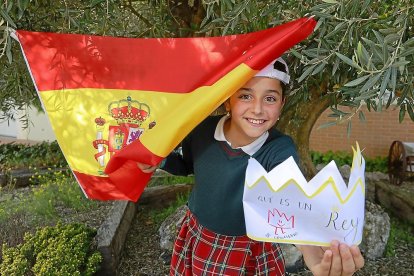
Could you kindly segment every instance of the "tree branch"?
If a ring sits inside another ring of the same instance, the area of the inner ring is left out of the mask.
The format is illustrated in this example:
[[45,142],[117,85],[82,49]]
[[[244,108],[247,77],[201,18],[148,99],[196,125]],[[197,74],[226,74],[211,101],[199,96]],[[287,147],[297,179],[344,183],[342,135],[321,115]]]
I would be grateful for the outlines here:
[[141,14],[132,6],[132,2],[133,1],[129,0],[124,3],[125,8],[129,9],[131,13],[135,15],[141,20],[150,28],[151,28],[153,24]]

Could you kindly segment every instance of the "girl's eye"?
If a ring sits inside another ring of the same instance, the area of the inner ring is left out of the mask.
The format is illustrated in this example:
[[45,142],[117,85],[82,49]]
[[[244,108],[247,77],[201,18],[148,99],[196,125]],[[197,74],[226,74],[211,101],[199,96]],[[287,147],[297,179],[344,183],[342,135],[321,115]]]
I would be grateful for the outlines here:
[[238,98],[242,100],[248,100],[252,99],[252,95],[248,94],[240,94]]
[[266,96],[264,99],[264,101],[269,103],[273,103],[277,101],[277,98],[273,96]]

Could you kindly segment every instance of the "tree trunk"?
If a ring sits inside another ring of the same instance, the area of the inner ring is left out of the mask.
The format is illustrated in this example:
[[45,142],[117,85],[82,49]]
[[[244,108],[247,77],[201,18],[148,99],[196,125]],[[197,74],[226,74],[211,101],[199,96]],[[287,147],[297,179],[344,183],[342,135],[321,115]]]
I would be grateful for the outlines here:
[[292,137],[296,144],[300,160],[300,166],[305,176],[309,181],[316,173],[316,169],[312,162],[309,149],[309,145],[310,135],[313,127],[320,115],[330,106],[331,98],[326,93],[328,81],[322,81],[319,85],[310,87],[310,99],[306,101],[302,99],[288,109],[284,111],[277,126],[278,129]]

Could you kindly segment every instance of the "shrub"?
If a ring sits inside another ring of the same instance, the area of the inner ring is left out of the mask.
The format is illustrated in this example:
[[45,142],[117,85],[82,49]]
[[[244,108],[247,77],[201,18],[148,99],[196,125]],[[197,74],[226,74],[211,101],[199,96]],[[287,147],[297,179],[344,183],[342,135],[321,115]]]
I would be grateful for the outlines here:
[[32,274],[37,275],[92,275],[97,271],[102,260],[101,254],[93,249],[92,240],[96,233],[96,231],[81,224],[76,223],[67,225],[58,224],[53,227],[46,227],[39,230],[33,235],[28,232],[25,237],[24,243],[15,247],[9,247],[4,244],[2,250],[3,256],[3,260],[0,266],[0,275],[28,275]]
[[0,171],[4,171],[8,169],[15,169],[20,168],[24,166],[37,167],[45,167],[49,166],[54,167],[67,167],[67,164],[61,151],[56,141],[51,143],[45,142],[29,146],[28,145],[11,143],[7,144],[0,144]]
[[[352,165],[352,161],[353,157],[351,153],[346,152],[342,151],[332,152],[334,151],[328,151],[324,153],[316,152],[311,150],[311,158],[314,165],[322,164],[324,165],[328,164],[332,160],[334,160],[338,167],[345,165]],[[388,157],[378,157],[374,158],[364,157],[366,165],[365,171],[370,172],[379,172],[388,173]]]

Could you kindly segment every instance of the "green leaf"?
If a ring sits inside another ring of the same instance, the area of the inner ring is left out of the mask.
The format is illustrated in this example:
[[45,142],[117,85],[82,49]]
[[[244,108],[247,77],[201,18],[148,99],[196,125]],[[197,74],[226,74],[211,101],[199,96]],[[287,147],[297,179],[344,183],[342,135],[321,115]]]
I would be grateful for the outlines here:
[[294,49],[291,49],[290,52],[291,53],[297,58],[299,59],[303,59],[301,58],[303,57],[301,53],[300,53]]
[[359,111],[359,120],[363,122],[367,121],[366,120],[366,118],[363,111],[361,111],[363,110]]
[[338,4],[338,1],[332,0],[321,0],[325,3],[334,4]]
[[406,47],[414,46],[414,37],[411,38],[407,40],[403,43],[403,46]]
[[384,64],[387,63],[389,58],[388,45],[384,42],[382,45],[383,58],[383,62]]
[[0,14],[13,28],[17,29],[17,27],[9,15],[2,9],[0,9]]
[[[374,90],[370,90],[372,91],[368,91],[359,95],[360,96],[355,97],[355,100],[365,100],[370,99],[377,95],[376,91]],[[371,104],[373,108],[375,104],[375,102],[370,102],[370,104]]]
[[227,34],[228,30],[231,25],[232,22],[231,21],[227,23],[222,32],[222,36],[225,36]]
[[12,37],[8,36],[6,42],[6,55],[8,59],[8,62],[11,64],[13,60],[12,56],[11,45],[12,43],[11,38]]
[[367,8],[371,3],[371,0],[365,0],[363,4],[363,6],[360,12],[361,15]]
[[298,82],[301,82],[302,81],[312,72],[316,65],[312,65],[312,66],[307,67],[305,71],[302,74],[298,80]]
[[400,35],[395,33],[392,33],[388,35],[384,38],[384,42],[387,44],[392,44],[400,39],[401,37]]
[[328,39],[338,33],[347,26],[346,22],[342,22],[335,26],[335,27],[333,31],[329,33],[325,36],[325,39]]
[[385,73],[384,77],[381,83],[380,90],[380,96],[379,96],[381,99],[384,93],[388,83],[390,79],[391,72],[391,68],[388,68]]
[[413,122],[414,120],[414,112],[412,107],[410,103],[407,103],[407,109],[409,116],[410,117]]
[[361,65],[367,64],[370,57],[366,49],[361,42],[358,42],[357,50],[357,54],[359,61],[360,59]]
[[375,75],[370,77],[368,80],[361,89],[360,92],[363,92],[367,90],[372,88],[378,81],[382,75],[382,73],[378,73]]
[[335,59],[335,60],[332,70],[332,76],[334,76],[339,67],[340,60],[339,59]]
[[392,92],[395,92],[396,88],[397,74],[397,68],[393,67],[391,69],[391,86]]
[[347,138],[350,138],[352,126],[352,122],[353,121],[349,120],[347,126]]
[[382,45],[384,44],[384,39],[382,35],[378,32],[374,30],[373,29],[374,34],[376,37],[379,44]]
[[403,120],[406,112],[406,108],[404,103],[403,105],[400,106],[399,117],[399,122],[401,123]]
[[388,108],[392,102],[393,98],[393,93],[391,92],[390,91],[389,96],[386,104],[386,108]]
[[343,61],[347,64],[357,69],[361,69],[360,66],[353,61],[351,59],[340,53],[336,52],[335,54]]
[[368,39],[364,38],[361,39],[369,46],[369,47],[372,53],[374,53],[377,58],[381,60],[383,59],[382,48],[377,44],[376,44],[372,41]]
[[358,78],[345,84],[344,86],[349,87],[353,87],[358,85],[365,81],[370,75],[365,75],[365,76]]
[[337,121],[329,121],[331,122],[327,122],[320,125],[317,129],[322,129],[332,126],[337,125]]
[[330,107],[330,108],[333,112],[341,117],[345,116],[346,115],[350,114],[349,112],[345,112],[333,107]]
[[325,67],[325,63],[322,62],[313,70],[312,75],[315,75],[322,71]]
[[319,29],[319,28],[325,21],[325,19],[324,18],[320,18],[317,22],[316,26],[315,27],[314,32]]
[[410,55],[414,55],[414,48],[408,48],[401,52],[400,56],[403,57],[409,56]]

